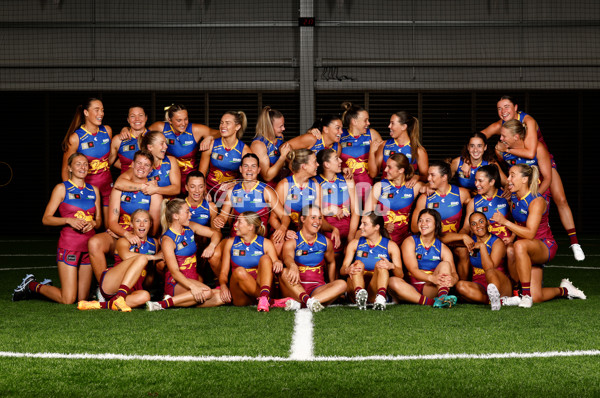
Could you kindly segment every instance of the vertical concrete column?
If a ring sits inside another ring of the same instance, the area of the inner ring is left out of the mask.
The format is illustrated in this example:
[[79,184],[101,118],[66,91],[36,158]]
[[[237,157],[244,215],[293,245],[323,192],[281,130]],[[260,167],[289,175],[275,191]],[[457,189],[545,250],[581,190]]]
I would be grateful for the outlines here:
[[[299,58],[300,80],[300,133],[305,132],[313,123],[315,116],[314,72],[314,0],[300,0],[299,26],[300,34]],[[312,24],[309,22],[312,18]]]

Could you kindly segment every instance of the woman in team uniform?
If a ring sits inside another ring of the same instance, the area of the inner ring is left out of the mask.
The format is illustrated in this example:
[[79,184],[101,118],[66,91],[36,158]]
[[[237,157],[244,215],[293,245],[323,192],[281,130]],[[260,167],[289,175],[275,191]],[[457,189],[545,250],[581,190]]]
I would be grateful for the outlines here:
[[362,107],[354,105],[350,102],[344,102],[341,106],[344,110],[342,117],[342,121],[344,126],[340,140],[341,151],[340,156],[344,164],[342,169],[347,169],[355,183],[361,204],[364,204],[369,194],[373,184],[373,180],[369,175],[368,164],[370,148],[373,142],[382,142],[380,134],[374,129],[370,129],[369,115],[367,111]]
[[[451,162],[451,168],[452,176],[457,175],[458,185],[467,189],[472,192],[476,191],[475,174],[480,167],[490,164],[497,164],[492,155],[488,149],[486,136],[480,132],[474,132],[469,138],[462,152],[461,156],[454,158]],[[503,184],[507,178],[500,169],[500,173]]]
[[[13,294],[13,302],[33,297],[33,293],[38,293],[56,302],[64,304],[73,304],[76,299],[81,300],[88,298],[92,275],[87,246],[87,242],[95,233],[95,229],[101,226],[101,210],[99,189],[85,182],[89,168],[88,161],[85,155],[76,152],[67,159],[67,171],[69,176],[64,182],[57,185],[53,190],[42,220],[44,225],[57,226],[63,226],[58,243],[57,258],[58,268],[61,284],[61,288],[38,283],[32,274],[27,274],[20,286],[16,288]],[[58,209],[60,217],[54,216]]]
[[[241,111],[228,111],[222,116],[220,124],[220,130],[221,138],[216,139],[207,150],[202,153],[199,170],[206,176],[207,190],[210,194],[214,188],[215,189],[226,191],[227,186],[222,184],[235,180],[239,175],[239,168],[243,156],[251,152],[250,148],[240,140],[247,126],[247,119],[245,113]],[[219,202],[218,198],[214,198],[217,204],[219,207]]]
[[132,245],[126,238],[121,238],[117,241],[114,266],[104,271],[99,282],[99,289],[104,301],[79,301],[78,310],[108,309],[125,312],[130,312],[132,308],[141,306],[150,300],[150,293],[144,289],[144,284],[148,271],[147,266],[154,261],[163,259],[157,240],[148,236],[152,221],[150,215],[146,210],[138,209],[131,216],[133,233],[142,240],[139,245]]
[[101,196],[101,201],[103,208],[103,218],[107,220],[109,199],[113,180],[110,172],[109,159],[112,135],[112,129],[108,126],[102,125],[102,120],[104,116],[104,109],[101,101],[90,97],[85,104],[78,106],[75,115],[63,140],[62,147],[64,153],[61,176],[64,182],[69,179],[68,160],[74,152],[82,153],[88,159],[89,169],[86,182],[98,188]]
[[[490,125],[482,131],[488,138],[494,135],[500,135],[502,126],[509,121],[515,119],[527,126],[527,133],[524,139],[524,148],[505,148],[501,143],[498,147],[501,152],[506,152],[519,157],[532,159],[536,156],[538,143],[543,145],[546,149],[548,149],[542,135],[541,130],[534,118],[526,113],[518,110],[518,106],[510,96],[502,96],[497,104],[498,115],[500,119]],[[551,171],[552,178],[550,188],[553,200],[557,207],[561,221],[569,237],[571,244],[571,248],[577,261],[584,261],[585,255],[581,247],[578,242],[575,225],[572,213],[565,194],[561,178],[558,172],[553,158],[551,157],[552,168]]]
[[418,195],[423,185],[420,181],[409,188],[406,183],[411,180],[414,171],[409,162],[408,158],[403,153],[396,153],[391,155],[386,163],[385,173],[387,178],[377,182],[374,186],[365,208],[366,211],[374,211],[378,215],[382,215],[384,219],[387,232],[390,234],[390,239],[400,246],[406,237],[410,236],[410,215],[413,204]]
[[161,212],[161,222],[164,232],[161,241],[162,252],[167,266],[165,277],[165,298],[161,301],[156,302],[150,301],[146,302],[147,310],[154,311],[174,307],[211,307],[218,306],[223,304],[218,290],[214,290],[203,283],[197,272],[197,247],[194,235],[210,238],[210,243],[202,253],[202,258],[210,258],[221,239],[221,234],[217,231],[190,221],[190,211],[184,199],[164,200]]
[[140,149],[140,141],[143,135],[148,131],[146,128],[147,116],[143,108],[139,106],[134,106],[129,109],[127,119],[129,126],[122,129],[120,134],[116,135],[112,138],[110,155],[109,156],[109,165],[114,166],[121,170],[121,174],[127,171],[131,166],[134,154]]
[[[406,183],[408,187],[412,187],[418,180],[427,181],[428,157],[427,152],[420,142],[419,120],[403,110],[392,115],[390,119],[389,129],[391,138],[385,142],[374,142],[370,149],[368,165],[370,178],[374,178],[378,175],[380,170],[385,170],[386,163],[389,157],[395,153],[401,153],[406,156],[416,172],[412,178]],[[385,171],[382,177],[386,178]]]
[[[166,139],[167,147],[167,154],[176,158],[179,165],[181,177],[181,188],[184,189],[187,176],[191,171],[198,169],[197,156],[198,149],[202,151],[206,150],[213,139],[220,137],[219,131],[212,129],[205,125],[194,123],[189,123],[188,114],[186,107],[180,104],[173,104],[165,108],[165,122],[155,122],[150,126],[149,130],[158,131],[162,131]],[[200,142],[204,137],[205,141]]]
[[537,167],[524,164],[518,164],[510,168],[508,178],[508,187],[512,194],[512,215],[514,222],[508,220],[498,212],[494,214],[492,219],[512,231],[517,238],[512,246],[514,253],[514,262],[510,263],[511,275],[517,274],[522,287],[522,293],[519,307],[530,308],[534,302],[538,303],[550,300],[557,297],[564,297],[586,299],[585,293],[573,286],[569,279],[563,279],[558,288],[543,287],[543,265],[553,259],[557,250],[557,245],[554,239],[548,223],[548,203],[538,192],[538,184],[539,172]]
[[[304,306],[314,312],[322,310],[324,306],[334,301],[346,291],[347,286],[345,281],[336,278],[336,269],[334,251],[332,242],[319,232],[323,219],[322,213],[317,205],[308,205],[303,211],[300,219],[301,228],[296,239],[287,240],[284,244],[283,251],[283,262],[285,266],[280,282],[281,290],[284,297],[292,297],[286,303],[286,310],[297,310]],[[325,272],[327,272],[329,283],[325,281]]]
[[181,190],[180,186],[181,180],[180,171],[175,157],[166,154],[167,150],[166,139],[161,131],[149,131],[141,138],[141,145],[142,149],[152,154],[154,159],[152,170],[149,175],[146,182],[132,183],[132,172],[124,172],[116,181],[114,187],[122,191],[140,191],[148,195],[159,194],[165,197],[173,197],[179,194]]
[[468,301],[486,304],[490,302],[492,310],[500,310],[501,302],[512,296],[512,285],[504,270],[504,260],[506,253],[506,247],[503,241],[497,236],[489,232],[490,225],[484,213],[477,211],[468,216],[468,221],[474,245],[470,253],[470,264],[472,272],[472,281],[461,280],[456,285],[457,293]]
[[392,295],[401,300],[424,305],[432,306],[437,308],[450,307],[456,304],[458,298],[448,294],[451,287],[458,283],[458,276],[454,264],[452,253],[448,247],[440,240],[442,229],[442,221],[439,213],[435,209],[425,208],[419,212],[417,219],[419,234],[410,237],[404,241],[401,247],[402,258],[410,279],[410,284],[400,277],[392,276],[389,281],[389,290]]
[[374,303],[373,310],[386,310],[386,297],[389,279],[391,270],[396,277],[403,278],[402,264],[399,247],[389,239],[389,235],[384,226],[383,218],[371,211],[362,217],[360,227],[361,237],[350,242],[347,247],[343,264],[340,273],[348,276],[347,283],[347,295],[357,303],[359,309],[366,310],[367,302]]
[[277,182],[284,178],[289,174],[289,170],[285,167],[286,157],[292,147],[288,143],[284,143],[285,120],[282,113],[266,105],[262,110],[257,120],[255,136],[251,144],[250,149],[259,158],[260,174],[263,181],[273,188],[275,188]]
[[[342,122],[339,116],[335,115],[327,115],[316,120],[308,132],[292,139],[288,143],[292,149],[309,149],[316,154],[319,151],[326,148],[331,148],[339,154],[340,152],[340,147],[339,143],[342,133]],[[321,133],[321,137],[318,138],[316,133],[317,131]]]
[[[354,181],[352,179],[347,180],[341,172],[342,161],[334,149],[329,148],[321,150],[317,153],[318,173],[315,180],[320,184],[322,199],[321,204],[324,217],[329,224],[336,227],[343,242],[335,250],[337,256],[341,257],[346,243],[354,238],[357,232],[360,216]],[[332,239],[332,232],[326,232],[325,236]]]
[[[226,240],[223,251],[220,278],[220,293],[222,301],[226,303],[232,302],[236,306],[245,306],[252,305],[258,300],[257,311],[262,312],[268,312],[270,306],[269,302],[272,283],[274,274],[280,274],[283,268],[283,264],[276,255],[275,248],[269,239],[264,238],[265,228],[258,214],[251,211],[241,213],[234,225],[236,236]],[[232,277],[229,279],[230,268]]]
[[191,217],[190,221],[205,226],[211,227],[213,221],[218,214],[218,210],[216,204],[208,199],[206,192],[205,177],[200,171],[194,170],[187,176],[186,186],[187,196],[185,200],[190,209]]

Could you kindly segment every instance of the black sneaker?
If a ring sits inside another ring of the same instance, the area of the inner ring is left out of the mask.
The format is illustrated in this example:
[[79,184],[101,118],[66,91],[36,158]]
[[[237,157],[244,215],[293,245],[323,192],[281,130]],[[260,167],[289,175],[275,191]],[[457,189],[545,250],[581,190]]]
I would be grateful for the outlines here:
[[12,301],[28,300],[31,296],[31,292],[29,288],[29,283],[35,280],[34,274],[27,274],[23,279],[21,283],[14,291],[12,297]]

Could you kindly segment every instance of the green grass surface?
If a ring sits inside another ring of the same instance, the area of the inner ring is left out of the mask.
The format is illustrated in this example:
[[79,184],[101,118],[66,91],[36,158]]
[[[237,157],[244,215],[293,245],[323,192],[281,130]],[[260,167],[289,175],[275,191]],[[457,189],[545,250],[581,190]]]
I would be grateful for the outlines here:
[[[600,356],[571,357],[492,359],[443,359],[392,361],[371,360],[352,362],[245,361],[175,362],[159,361],[88,359],[0,358],[0,396],[84,396],[89,397],[140,396],[300,396],[310,394],[316,396],[426,396],[463,397],[478,396],[589,397],[600,396]],[[13,303],[9,296],[26,271],[57,280],[56,268],[29,269],[33,267],[53,267],[55,258],[47,256],[5,256],[9,254],[53,254],[55,241],[19,243],[0,241],[0,351],[24,353],[71,353],[191,356],[268,356],[288,358],[294,325],[294,314],[276,309],[267,314],[256,312],[256,308],[177,309],[150,313],[139,309],[127,314],[105,311],[79,312],[76,307],[35,300]],[[314,355],[318,357],[338,356],[347,357],[383,355],[423,355],[451,353],[485,354],[489,353],[600,350],[600,310],[600,249],[591,241],[583,246],[589,258],[583,263],[575,263],[563,241],[553,265],[593,267],[589,269],[546,268],[545,285],[556,286],[562,277],[568,277],[589,296],[587,301],[559,299],[534,305],[532,309],[506,308],[492,313],[487,306],[462,304],[446,311],[412,305],[392,305],[385,312],[359,311],[354,307],[333,307],[314,315]]]

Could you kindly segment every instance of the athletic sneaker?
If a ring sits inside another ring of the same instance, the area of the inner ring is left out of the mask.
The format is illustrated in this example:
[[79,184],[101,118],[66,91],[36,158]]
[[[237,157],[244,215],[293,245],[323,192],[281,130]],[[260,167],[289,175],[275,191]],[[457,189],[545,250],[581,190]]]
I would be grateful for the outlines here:
[[53,286],[53,283],[51,279],[47,278],[46,278],[41,282],[40,283],[41,285],[52,286]]
[[577,261],[584,261],[585,259],[585,255],[580,245],[578,244],[574,244],[570,246],[570,247],[573,252],[574,256]]
[[259,296],[257,310],[259,312],[269,312],[269,299],[265,296],[261,296],[260,298]]
[[126,312],[131,312],[131,308],[126,304],[126,302],[124,298],[120,296],[111,303],[111,310],[115,311]]
[[277,308],[285,308],[288,301],[293,300],[291,297],[285,297],[287,298],[276,299],[272,300],[272,304],[270,304],[270,307]]
[[308,309],[312,312],[318,312],[324,309],[324,307],[320,302],[319,300],[314,298],[309,298],[311,299],[308,299],[306,304]]
[[487,292],[490,302],[491,306],[491,310],[494,311],[500,310],[501,306],[501,303],[500,294],[497,288],[494,284],[488,284],[487,288]]
[[19,286],[15,287],[12,297],[12,301],[28,300],[32,294],[29,288],[29,283],[35,280],[34,274],[27,274],[23,279]]
[[522,295],[520,304],[518,306],[522,308],[531,308],[533,304],[533,301],[531,296],[523,296]]
[[285,310],[288,311],[296,311],[301,309],[301,305],[298,301],[291,299],[285,303]]
[[457,301],[457,297],[453,295],[443,295],[435,298],[433,307],[436,308],[450,308],[455,305],[456,305]]
[[586,296],[583,291],[575,287],[569,279],[562,279],[560,286],[562,288],[566,288],[568,293],[568,298],[571,299],[575,298],[585,300]]
[[102,295],[100,287],[99,286],[96,290],[96,296],[98,301],[101,302],[105,302],[106,300],[104,296]]
[[518,296],[514,296],[508,297],[510,296],[505,296],[500,298],[501,305],[504,306],[518,306],[521,302],[521,298]]
[[78,302],[77,309],[80,310],[96,310],[101,309],[101,307],[100,302],[96,301],[87,301],[83,300]]
[[378,294],[375,299],[375,301],[373,307],[374,310],[380,310],[382,311],[386,309],[386,300],[384,296]]
[[366,310],[367,305],[368,293],[365,289],[360,289],[356,294],[355,296],[357,305],[359,310]]
[[164,310],[164,309],[160,304],[159,302],[151,301],[147,301],[146,304],[146,309],[149,311],[157,311]]

